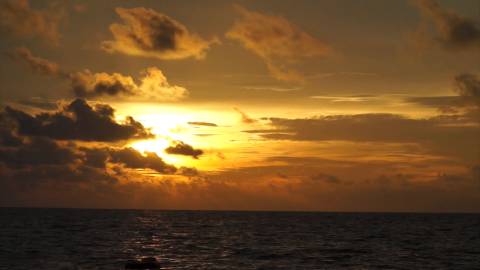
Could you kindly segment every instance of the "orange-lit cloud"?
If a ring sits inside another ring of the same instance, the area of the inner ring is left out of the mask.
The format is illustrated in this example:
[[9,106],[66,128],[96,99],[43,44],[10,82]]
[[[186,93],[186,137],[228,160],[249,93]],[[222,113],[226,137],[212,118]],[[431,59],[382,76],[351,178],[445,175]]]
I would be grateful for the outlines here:
[[88,69],[76,72],[71,72],[64,70],[56,63],[40,57],[34,56],[26,47],[19,47],[12,54],[18,61],[26,63],[33,72],[48,75],[56,76],[62,79],[68,79],[71,84],[73,92],[76,97],[85,98],[114,97],[146,100],[167,101],[175,101],[188,97],[188,90],[183,87],[175,85],[171,85],[161,70],[156,67],[150,67],[142,71],[138,82],[131,77],[117,73],[110,74],[105,72],[93,73]]
[[161,70],[155,67],[150,67],[140,73],[142,74],[138,84],[132,77],[123,75],[118,73],[109,74],[104,72],[98,73],[93,73],[89,70],[73,73],[69,75],[74,92],[77,97],[99,97],[104,96],[129,97],[135,99],[165,101],[174,101],[182,99],[188,96],[188,91],[183,87],[172,85],[169,83]]
[[0,26],[16,35],[24,37],[33,37],[38,36],[51,43],[58,44],[60,38],[59,25],[63,17],[63,12],[58,10],[35,10],[30,7],[28,0],[14,0],[10,1],[5,1],[0,4]]
[[106,51],[111,53],[116,52],[131,55],[156,58],[161,59],[181,59],[193,57],[197,59],[201,59],[205,57],[207,51],[213,43],[218,42],[215,38],[211,40],[206,40],[194,33],[191,33],[184,25],[164,14],[158,12],[152,9],[140,7],[131,9],[121,8],[116,8],[116,12],[124,22],[124,24],[113,23],[109,26],[115,40],[105,41],[102,44],[102,48]]
[[229,38],[241,42],[245,48],[253,52],[264,60],[272,76],[280,80],[289,81],[299,81],[303,80],[303,76],[297,71],[288,67],[289,62],[293,62],[303,58],[318,56],[322,56],[328,54],[331,50],[327,44],[305,32],[295,25],[286,19],[280,16],[268,15],[253,11],[248,10],[236,4],[235,8],[243,18],[237,20],[233,26],[225,35]]

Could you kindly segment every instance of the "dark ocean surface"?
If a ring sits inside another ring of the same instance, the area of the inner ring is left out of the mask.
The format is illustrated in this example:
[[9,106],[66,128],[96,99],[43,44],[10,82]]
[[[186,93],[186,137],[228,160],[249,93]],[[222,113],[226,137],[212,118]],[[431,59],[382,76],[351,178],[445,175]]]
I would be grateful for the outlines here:
[[268,212],[224,212],[188,211],[44,209],[26,209],[0,208],[0,269],[123,269],[127,260],[144,257],[156,257],[164,269],[480,269],[480,214],[428,214],[334,213]]

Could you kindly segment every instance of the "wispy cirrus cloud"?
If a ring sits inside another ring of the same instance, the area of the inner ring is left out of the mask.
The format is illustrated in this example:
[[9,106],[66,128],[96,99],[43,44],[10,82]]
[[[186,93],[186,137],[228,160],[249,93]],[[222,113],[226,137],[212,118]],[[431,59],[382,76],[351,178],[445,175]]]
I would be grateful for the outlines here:
[[10,0],[8,1],[3,1],[0,5],[0,27],[4,28],[7,31],[21,37],[35,37],[37,36],[52,44],[57,45],[60,39],[59,25],[64,16],[63,10],[54,9],[36,10],[31,8],[28,0]]
[[252,11],[235,4],[235,8],[242,17],[236,21],[231,29],[226,33],[226,37],[233,40],[239,41],[244,47],[263,59],[271,75],[277,79],[285,81],[301,81],[305,78],[296,70],[289,68],[289,63],[297,61],[302,58],[328,55],[332,49],[324,42],[310,35],[283,17],[279,16],[263,14],[259,12]]

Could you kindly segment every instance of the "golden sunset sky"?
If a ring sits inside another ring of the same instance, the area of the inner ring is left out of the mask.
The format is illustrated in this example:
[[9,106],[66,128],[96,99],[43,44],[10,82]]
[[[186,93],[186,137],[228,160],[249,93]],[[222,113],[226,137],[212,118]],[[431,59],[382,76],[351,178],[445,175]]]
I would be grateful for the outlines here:
[[0,5],[0,59],[0,206],[244,210],[478,212],[480,207],[480,1],[403,0],[240,1],[1,1]]

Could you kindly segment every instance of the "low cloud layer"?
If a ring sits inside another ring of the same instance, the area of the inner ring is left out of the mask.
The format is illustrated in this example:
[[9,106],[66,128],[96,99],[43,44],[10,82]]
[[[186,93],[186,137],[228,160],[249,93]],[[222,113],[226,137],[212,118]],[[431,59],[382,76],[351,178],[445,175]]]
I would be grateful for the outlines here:
[[119,123],[114,120],[114,109],[107,105],[99,104],[92,107],[85,101],[81,99],[76,99],[59,111],[52,113],[41,113],[36,115],[32,115],[16,109],[7,106],[2,114],[3,125],[9,126],[20,135],[31,136],[41,136],[61,140],[101,141],[110,142],[122,140],[146,138],[152,137],[152,134],[140,123],[136,121],[131,117],[127,117],[123,123]]
[[324,42],[308,34],[286,19],[280,16],[261,14],[263,13],[248,10],[238,5],[234,7],[243,18],[237,20],[233,26],[226,34],[228,38],[239,42],[247,49],[251,51],[264,60],[272,76],[280,80],[289,81],[300,81],[304,79],[299,72],[288,67],[289,62],[298,60],[304,58],[327,55],[330,51],[329,46]]
[[[442,7],[434,0],[417,0],[416,3],[426,20],[433,22],[437,31],[437,35],[433,39],[448,49],[457,49],[480,48],[480,27],[479,23],[471,19],[461,15],[451,10]],[[428,35],[422,32],[421,35]]]
[[58,44],[60,38],[59,29],[59,25],[63,16],[63,12],[56,10],[36,10],[31,8],[28,0],[10,0],[0,2],[0,27],[6,31],[21,37],[39,37],[53,44]]
[[194,33],[191,33],[184,25],[164,14],[158,12],[152,9],[139,7],[130,9],[122,8],[117,8],[116,12],[124,22],[124,24],[115,23],[110,25],[110,30],[113,34],[114,40],[106,41],[102,42],[102,48],[106,51],[111,53],[116,52],[131,55],[155,58],[166,60],[175,59],[193,58],[200,59],[204,58],[207,51],[216,40],[206,40]]

